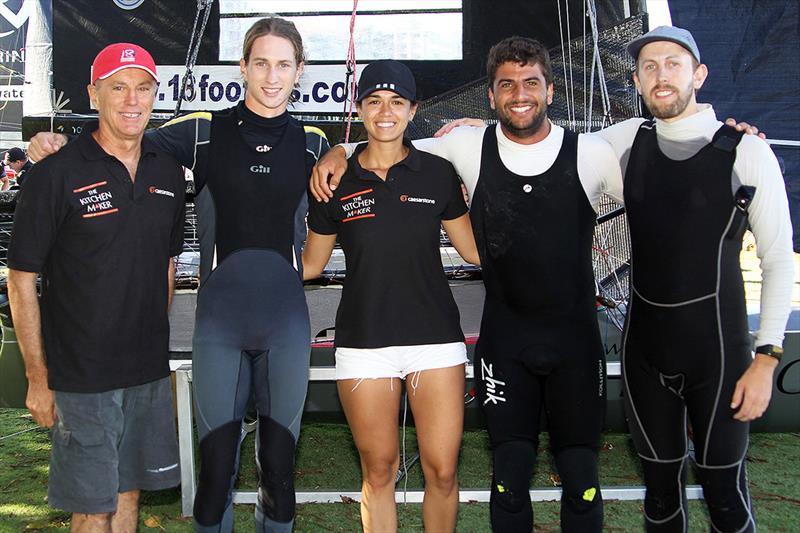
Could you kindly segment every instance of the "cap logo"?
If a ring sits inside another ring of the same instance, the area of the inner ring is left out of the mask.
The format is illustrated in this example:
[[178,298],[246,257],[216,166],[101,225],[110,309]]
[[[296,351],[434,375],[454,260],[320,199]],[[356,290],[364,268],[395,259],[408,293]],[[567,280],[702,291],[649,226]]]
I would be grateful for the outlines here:
[[393,83],[378,83],[380,84],[376,84],[375,88],[378,89],[384,89],[395,90],[395,84]]
[[121,62],[132,62],[136,61],[135,54],[135,50],[133,49],[124,49],[121,54],[120,61]]

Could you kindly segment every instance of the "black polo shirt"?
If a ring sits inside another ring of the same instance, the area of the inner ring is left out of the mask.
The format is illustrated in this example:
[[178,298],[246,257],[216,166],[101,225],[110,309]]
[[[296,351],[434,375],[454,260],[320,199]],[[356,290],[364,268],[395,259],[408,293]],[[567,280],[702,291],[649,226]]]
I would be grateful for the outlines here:
[[185,177],[180,165],[145,139],[134,183],[122,162],[103,151],[90,134],[97,128],[97,122],[86,125],[79,138],[31,169],[19,195],[8,257],[9,268],[42,274],[42,325],[50,389],[72,392],[98,392],[137,385],[167,376],[169,326],[167,314],[169,257],[182,253]]
[[336,345],[341,347],[364,348],[444,343],[463,341],[458,311],[444,273],[439,250],[441,221],[458,218],[467,212],[458,178],[452,165],[442,158],[416,150],[408,141],[409,156],[389,169],[386,181],[359,166],[358,155],[366,145],[362,145],[349,160],[348,168],[329,203],[310,202],[309,228],[319,234],[337,234],[346,258],[347,273],[336,321]]

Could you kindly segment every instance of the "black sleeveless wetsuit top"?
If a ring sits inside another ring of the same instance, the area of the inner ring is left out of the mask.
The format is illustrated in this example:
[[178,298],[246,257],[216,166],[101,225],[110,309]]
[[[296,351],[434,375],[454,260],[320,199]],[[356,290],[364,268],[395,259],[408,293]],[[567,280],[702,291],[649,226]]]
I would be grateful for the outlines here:
[[471,208],[471,219],[480,254],[487,297],[503,304],[521,315],[561,316],[579,312],[594,313],[594,281],[591,258],[591,247],[596,215],[584,192],[577,171],[577,133],[565,131],[562,145],[554,164],[544,173],[534,176],[522,176],[509,171],[500,159],[494,128],[487,128],[484,136],[480,173]]
[[205,279],[216,264],[220,263],[231,253],[239,249],[256,248],[275,250],[299,271],[301,246],[305,236],[305,216],[307,212],[307,186],[306,135],[301,124],[287,115],[285,127],[276,129],[283,132],[270,149],[264,151],[254,150],[242,136],[238,122],[240,109],[235,108],[215,113],[211,125],[211,142],[206,173],[202,182],[205,186],[198,194],[196,201],[200,222],[201,260],[201,278]]

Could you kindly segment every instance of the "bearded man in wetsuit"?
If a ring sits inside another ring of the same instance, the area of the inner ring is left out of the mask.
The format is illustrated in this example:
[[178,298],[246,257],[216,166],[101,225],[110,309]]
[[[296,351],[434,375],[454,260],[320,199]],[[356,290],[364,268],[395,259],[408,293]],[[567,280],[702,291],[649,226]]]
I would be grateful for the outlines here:
[[[697,476],[702,486],[713,531],[752,532],[756,527],[748,491],[745,461],[750,421],[761,416],[768,406],[773,385],[773,374],[782,354],[781,344],[790,309],[794,273],[788,203],[779,165],[768,145],[756,136],[745,136],[717,120],[712,105],[698,103],[696,97],[708,74],[692,35],[679,27],[659,27],[628,44],[628,50],[637,63],[633,80],[655,120],[632,119],[606,129],[602,134],[613,146],[625,171],[624,196],[632,243],[631,301],[628,310],[622,361],[626,411],[631,431],[641,461],[647,490],[644,509],[647,532],[685,532],[689,526],[685,491],[688,450],[687,423],[691,423]],[[750,227],[756,240],[762,275],[760,322],[752,353],[739,257],[744,231]]]
[[[499,119],[497,127],[462,127],[443,137],[413,141],[416,147],[450,160],[463,180],[471,199],[470,212],[481,259],[486,295],[475,367],[480,399],[492,443],[493,471],[491,498],[491,521],[494,532],[531,532],[534,518],[528,489],[536,461],[541,410],[546,412],[551,449],[562,481],[561,527],[566,533],[601,532],[604,512],[597,471],[597,453],[605,412],[605,360],[596,315],[591,249],[597,206],[604,192],[621,201],[621,173],[611,146],[595,135],[578,135],[551,123],[546,114],[553,97],[553,77],[547,50],[533,38],[511,37],[494,46],[488,56],[489,100]],[[317,199],[328,200],[328,174],[335,174],[329,185],[334,188],[345,165],[337,148],[316,167],[311,187]]]
[[[194,507],[195,529],[199,532],[230,532],[233,527],[232,490],[238,469],[241,426],[250,400],[254,395],[258,416],[256,461],[259,477],[259,493],[255,511],[257,532],[291,532],[295,508],[293,475],[294,455],[307,388],[310,357],[310,331],[308,311],[302,286],[301,249],[306,230],[308,177],[315,161],[328,147],[322,130],[300,124],[286,112],[294,88],[300,78],[305,60],[302,40],[293,23],[274,17],[259,20],[246,32],[240,69],[247,88],[244,101],[230,109],[213,113],[199,112],[180,117],[144,134],[194,172],[201,253],[200,277],[193,349],[193,392],[200,453],[200,470]],[[65,143],[65,137],[39,133],[32,144],[36,159]]]

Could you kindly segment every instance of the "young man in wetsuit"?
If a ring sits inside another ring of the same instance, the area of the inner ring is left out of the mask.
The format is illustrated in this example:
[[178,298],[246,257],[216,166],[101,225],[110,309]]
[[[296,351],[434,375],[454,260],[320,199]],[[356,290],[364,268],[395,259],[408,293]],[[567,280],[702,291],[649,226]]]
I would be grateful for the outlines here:
[[[536,461],[541,410],[545,408],[551,448],[563,484],[561,524],[563,532],[598,532],[602,530],[603,508],[597,470],[597,453],[605,409],[605,361],[596,316],[591,249],[597,207],[603,192],[621,200],[621,174],[611,146],[595,136],[574,134],[548,121],[547,108],[553,97],[552,71],[547,50],[535,40],[513,36],[493,46],[488,59],[489,99],[500,120],[496,128],[459,128],[445,137],[415,141],[417,147],[451,161],[467,187],[473,228],[480,252],[486,295],[475,368],[479,381],[479,395],[492,443],[494,469],[491,496],[491,527],[498,532],[530,532],[534,522],[528,486]],[[343,158],[333,161],[334,151],[320,163],[311,187],[318,199],[328,200],[327,174],[343,167]]]
[[[98,121],[87,123],[77,141],[52,158],[34,166],[19,194],[8,257],[9,266],[8,291],[18,340],[25,362],[28,385],[26,404],[38,425],[53,428],[47,504],[72,513],[71,532],[129,532],[137,530],[139,491],[175,487],[180,481],[168,353],[169,323],[167,314],[174,281],[174,257],[182,251],[185,178],[179,163],[142,137],[157,94],[156,64],[146,50],[130,43],[116,43],[99,52],[92,66],[88,95],[98,112]],[[41,301],[37,296],[37,275],[41,271]]]
[[[604,130],[603,135],[612,144],[625,171],[624,196],[632,242],[632,281],[622,361],[626,407],[630,428],[642,463],[647,491],[644,509],[647,532],[684,532],[688,526],[685,490],[688,449],[687,422],[691,424],[698,478],[702,486],[714,532],[755,532],[755,523],[748,492],[745,462],[750,421],[761,416],[769,404],[773,383],[773,372],[780,359],[783,334],[790,310],[793,263],[788,205],[778,162],[766,143],[754,135],[745,136],[717,120],[711,105],[697,103],[696,96],[708,73],[691,33],[676,27],[659,27],[628,44],[628,50],[636,62],[635,83],[655,121],[632,119]],[[739,257],[743,233],[749,225],[755,237],[762,270],[761,315],[752,355]]]
[[[258,20],[246,33],[240,67],[247,89],[244,101],[233,108],[213,113],[191,113],[145,134],[194,172],[201,252],[201,286],[199,290],[193,350],[193,384],[201,462],[194,508],[196,531],[230,532],[233,526],[232,489],[238,468],[241,425],[250,399],[254,394],[258,417],[256,452],[259,481],[259,494],[255,513],[258,532],[290,532],[296,507],[293,479],[294,454],[307,390],[310,356],[310,323],[302,285],[301,250],[306,230],[308,176],[317,158],[328,148],[321,129],[305,127],[286,112],[291,94],[302,73],[304,60],[303,41],[292,22],[276,17]],[[43,155],[64,142],[63,137],[39,134],[33,150]]]

